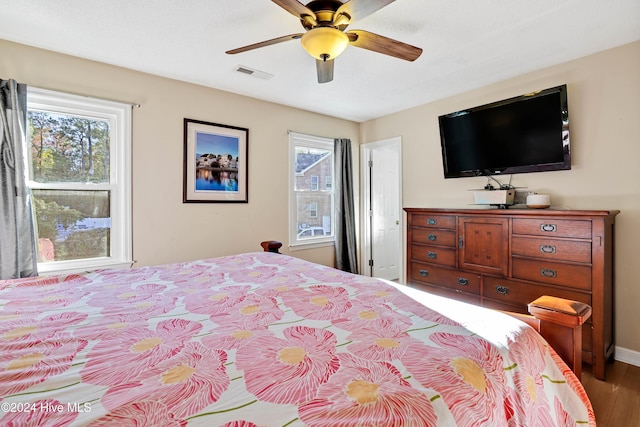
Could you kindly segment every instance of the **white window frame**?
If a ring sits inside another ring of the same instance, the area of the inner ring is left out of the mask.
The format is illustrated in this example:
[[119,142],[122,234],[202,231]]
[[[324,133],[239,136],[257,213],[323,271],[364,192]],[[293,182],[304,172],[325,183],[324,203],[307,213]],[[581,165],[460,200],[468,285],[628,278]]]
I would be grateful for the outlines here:
[[[331,230],[329,235],[315,237],[304,239],[298,239],[297,218],[297,193],[295,189],[296,173],[296,155],[295,151],[298,146],[317,148],[327,150],[334,152],[334,140],[330,138],[308,135],[289,131],[289,173],[290,177],[289,190],[289,247],[291,250],[302,249],[308,249],[334,245],[335,239],[335,188],[331,189],[332,198],[331,221]],[[333,173],[333,181],[335,181],[335,168],[332,167]]]
[[311,218],[317,218],[318,216],[318,206],[317,202],[310,202],[309,209]]
[[[27,185],[32,189],[90,190],[95,191],[106,190],[110,192],[110,256],[104,257],[38,263],[38,272],[42,275],[83,271],[101,268],[126,268],[132,265],[131,158],[131,105],[127,104],[37,88],[28,87],[27,108],[33,110],[82,116],[108,121],[110,130],[110,179],[108,183],[40,183],[30,179],[31,160],[28,162]],[[30,141],[25,141],[28,156],[31,152]]]
[[311,176],[311,191],[319,191],[319,177],[317,176]]

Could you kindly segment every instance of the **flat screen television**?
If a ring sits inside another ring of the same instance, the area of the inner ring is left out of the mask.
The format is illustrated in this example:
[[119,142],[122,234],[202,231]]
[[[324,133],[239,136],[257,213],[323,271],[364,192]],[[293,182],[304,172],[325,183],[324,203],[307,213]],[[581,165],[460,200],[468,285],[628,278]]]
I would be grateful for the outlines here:
[[439,116],[442,156],[445,178],[498,175],[571,169],[569,134],[569,120],[566,84],[489,104]]

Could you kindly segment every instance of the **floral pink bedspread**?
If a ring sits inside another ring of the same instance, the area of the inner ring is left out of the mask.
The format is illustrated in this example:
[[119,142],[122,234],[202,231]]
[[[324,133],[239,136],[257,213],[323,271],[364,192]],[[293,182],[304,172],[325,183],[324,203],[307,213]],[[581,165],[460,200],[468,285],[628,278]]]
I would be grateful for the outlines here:
[[[447,300],[407,289],[434,306],[428,308],[385,282],[346,273],[286,256],[269,253],[253,253],[200,261],[128,270],[105,271],[62,277],[0,281],[0,425],[29,426],[105,425],[176,426],[546,426],[595,425],[592,409],[579,381],[533,330],[501,314],[454,302],[446,310],[463,314],[461,322],[439,314]],[[481,317],[476,321],[471,315],[477,310]]]

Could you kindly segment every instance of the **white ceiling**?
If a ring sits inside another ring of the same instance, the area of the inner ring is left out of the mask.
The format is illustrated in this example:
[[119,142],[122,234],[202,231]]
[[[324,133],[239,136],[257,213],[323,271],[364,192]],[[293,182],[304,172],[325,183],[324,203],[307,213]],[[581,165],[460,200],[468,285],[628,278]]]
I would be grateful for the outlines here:
[[[425,52],[413,63],[351,46],[336,60],[334,81],[324,84],[317,84],[314,59],[294,40],[235,55],[225,55],[227,50],[303,30],[299,20],[269,0],[0,0],[0,38],[175,79],[181,80],[308,110],[361,122],[493,83],[508,78],[604,50],[640,39],[640,0],[398,0],[362,20],[355,18],[348,29],[363,29],[423,48]],[[240,65],[273,74],[270,80],[262,80],[234,71]]]

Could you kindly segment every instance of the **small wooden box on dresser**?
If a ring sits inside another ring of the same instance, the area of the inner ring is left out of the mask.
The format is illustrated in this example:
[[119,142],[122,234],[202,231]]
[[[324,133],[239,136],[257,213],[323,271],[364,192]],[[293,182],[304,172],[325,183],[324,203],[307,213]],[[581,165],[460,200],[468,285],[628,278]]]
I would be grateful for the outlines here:
[[619,211],[512,209],[439,209],[405,208],[407,215],[407,284],[430,292],[495,309],[527,313],[527,304],[544,294],[584,302],[592,307],[593,315],[583,326],[583,361],[591,364],[594,377],[604,380],[606,361],[614,352],[613,309],[613,254],[614,220]]

